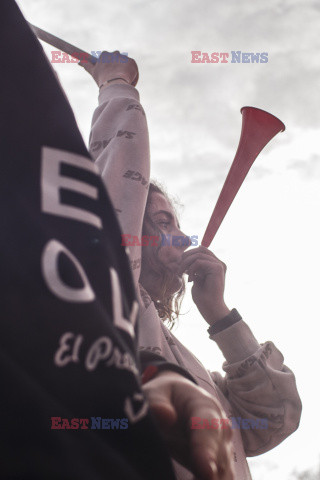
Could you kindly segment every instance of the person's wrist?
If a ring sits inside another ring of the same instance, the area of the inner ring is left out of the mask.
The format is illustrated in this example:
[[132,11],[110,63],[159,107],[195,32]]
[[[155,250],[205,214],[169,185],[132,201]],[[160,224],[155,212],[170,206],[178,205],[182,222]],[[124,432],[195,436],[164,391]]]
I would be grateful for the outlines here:
[[231,310],[224,304],[222,304],[214,309],[214,312],[213,312],[205,318],[206,322],[211,326],[212,326],[216,323],[224,318],[228,315],[230,314]]
[[166,362],[158,365],[150,365],[146,367],[142,374],[141,379],[143,385],[154,379],[162,376],[166,376],[172,378],[183,378],[193,383],[197,384],[196,380],[192,376],[188,371],[178,365]]
[[110,79],[109,79],[102,82],[101,83],[99,86],[99,88],[100,90],[104,88],[113,84],[129,84],[129,82],[126,78],[122,77],[115,77]]

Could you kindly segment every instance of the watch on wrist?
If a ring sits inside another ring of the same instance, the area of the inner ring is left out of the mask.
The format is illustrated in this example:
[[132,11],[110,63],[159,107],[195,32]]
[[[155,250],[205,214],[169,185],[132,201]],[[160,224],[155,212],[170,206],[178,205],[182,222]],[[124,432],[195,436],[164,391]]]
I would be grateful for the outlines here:
[[216,334],[231,326],[242,319],[242,318],[238,311],[237,311],[234,307],[229,314],[220,320],[219,320],[208,328],[207,331],[209,334],[210,338],[211,338]]

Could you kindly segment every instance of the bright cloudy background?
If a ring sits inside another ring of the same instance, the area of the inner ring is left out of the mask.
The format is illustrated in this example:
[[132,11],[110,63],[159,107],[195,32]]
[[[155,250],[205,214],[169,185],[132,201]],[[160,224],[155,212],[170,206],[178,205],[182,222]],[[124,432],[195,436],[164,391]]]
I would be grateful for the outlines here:
[[[85,50],[120,50],[135,58],[140,68],[139,92],[148,117],[150,132],[153,176],[166,184],[170,193],[178,196],[183,204],[182,221],[185,232],[201,237],[236,151],[241,127],[240,108],[245,105],[260,107],[276,115],[285,123],[287,130],[274,138],[257,159],[213,243],[213,251],[228,264],[226,303],[239,310],[260,341],[272,339],[284,354],[286,364],[294,370],[303,403],[303,414],[300,429],[272,452],[249,460],[254,480],[289,480],[294,470],[312,469],[317,465],[320,451],[319,414],[319,326],[320,164],[319,144],[320,4],[317,0],[221,1],[211,0],[123,0],[119,2],[100,0],[18,0],[19,4],[28,20]],[[82,134],[88,139],[92,112],[97,103],[97,87],[87,73],[75,64],[62,64],[55,67],[72,105]],[[174,333],[212,370],[221,370],[223,358],[216,345],[207,338],[206,325],[193,305],[188,293],[183,309],[185,313]],[[263,64],[191,64],[191,50],[206,52],[268,52],[270,62]],[[52,48],[44,47],[49,56]]]

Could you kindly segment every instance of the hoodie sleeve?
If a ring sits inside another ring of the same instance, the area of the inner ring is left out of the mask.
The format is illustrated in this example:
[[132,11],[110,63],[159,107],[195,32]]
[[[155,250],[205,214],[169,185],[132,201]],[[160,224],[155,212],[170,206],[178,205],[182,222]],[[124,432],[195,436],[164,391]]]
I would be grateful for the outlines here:
[[140,243],[143,219],[147,197],[150,173],[150,160],[148,130],[145,113],[140,103],[138,91],[132,85],[118,84],[113,84],[101,90],[99,97],[99,105],[94,112],[90,137],[90,152],[99,169],[115,210],[117,212],[122,231],[122,244],[127,247],[135,283],[137,287],[141,266],[141,248]]
[[240,427],[245,450],[247,456],[256,456],[270,450],[276,446],[297,429],[299,424],[302,406],[297,389],[294,375],[290,369],[283,364],[283,356],[273,343],[269,341],[261,345],[257,341],[245,321],[241,320],[211,337],[218,345],[226,360],[223,365],[223,369],[226,373],[225,378],[216,372],[211,374],[213,379],[218,385],[228,399],[235,415],[234,428]]

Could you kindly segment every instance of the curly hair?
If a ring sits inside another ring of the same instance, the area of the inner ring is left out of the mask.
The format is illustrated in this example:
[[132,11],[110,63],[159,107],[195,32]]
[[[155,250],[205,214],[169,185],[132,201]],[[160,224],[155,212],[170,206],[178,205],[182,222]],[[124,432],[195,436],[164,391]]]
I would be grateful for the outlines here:
[[[170,293],[170,285],[174,279],[175,275],[167,269],[164,266],[158,259],[158,253],[162,246],[159,246],[155,249],[153,249],[153,254],[148,256],[144,248],[142,251],[142,270],[144,265],[147,261],[154,269],[158,273],[161,280],[161,286],[160,291],[156,297],[148,291],[148,286],[142,284],[150,296],[158,312],[159,316],[162,320],[167,322],[170,329],[174,326],[176,320],[180,314],[181,304],[185,291],[185,282],[182,278],[182,284],[179,290],[174,293]],[[164,188],[157,182],[153,181],[150,182],[143,224],[142,233],[144,235],[150,235],[150,233],[161,236],[162,232],[161,231],[151,218],[149,212],[149,207],[151,203],[153,193],[159,193],[165,197],[174,208],[177,203],[169,197]],[[176,208],[174,209],[174,210],[177,215]]]

